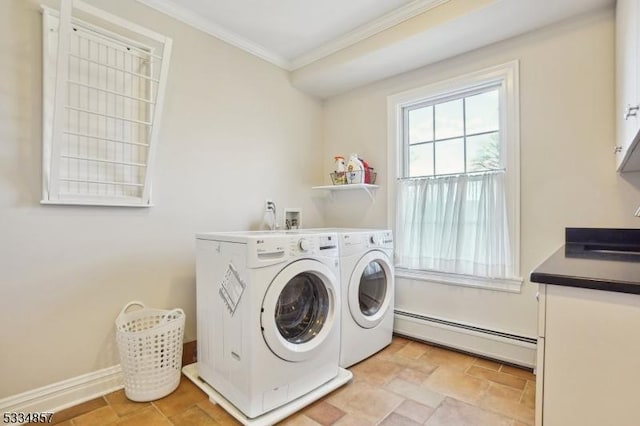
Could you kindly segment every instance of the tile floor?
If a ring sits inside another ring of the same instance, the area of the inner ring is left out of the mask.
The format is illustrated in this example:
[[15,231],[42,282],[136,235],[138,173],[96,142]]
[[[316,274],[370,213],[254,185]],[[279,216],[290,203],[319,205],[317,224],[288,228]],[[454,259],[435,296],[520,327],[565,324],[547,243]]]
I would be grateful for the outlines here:
[[[409,426],[417,425],[440,426],[444,425],[459,426],[511,426],[534,425],[535,376],[528,371],[394,336],[392,344],[381,352],[351,368],[354,380],[279,424],[285,426],[344,425],[386,425]],[[176,392],[164,398],[150,403],[135,403],[128,401],[121,390],[54,414],[53,423],[64,426],[130,425],[134,426],[159,425],[239,425],[236,421],[218,406],[209,402],[206,394],[184,377]]]

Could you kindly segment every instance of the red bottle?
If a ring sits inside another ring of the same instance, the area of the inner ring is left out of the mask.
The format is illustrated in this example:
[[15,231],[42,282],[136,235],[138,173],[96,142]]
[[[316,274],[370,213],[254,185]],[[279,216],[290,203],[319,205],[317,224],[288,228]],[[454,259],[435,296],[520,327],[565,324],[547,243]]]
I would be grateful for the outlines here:
[[367,162],[361,158],[358,159],[362,162],[364,170],[364,182],[365,184],[369,184],[371,180],[370,177],[370,168]]

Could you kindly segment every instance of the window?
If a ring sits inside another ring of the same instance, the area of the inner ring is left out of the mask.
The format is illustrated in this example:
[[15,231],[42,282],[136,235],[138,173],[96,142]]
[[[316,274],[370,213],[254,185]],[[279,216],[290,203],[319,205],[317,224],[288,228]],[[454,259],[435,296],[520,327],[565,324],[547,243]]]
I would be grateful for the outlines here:
[[500,169],[500,159],[499,87],[492,86],[453,99],[435,100],[403,108],[404,128],[404,152],[403,177],[436,176],[450,174],[457,174]]
[[519,292],[521,281],[519,274],[519,166],[517,61],[476,73],[388,97],[390,166],[389,217],[396,232],[397,275],[417,279]]

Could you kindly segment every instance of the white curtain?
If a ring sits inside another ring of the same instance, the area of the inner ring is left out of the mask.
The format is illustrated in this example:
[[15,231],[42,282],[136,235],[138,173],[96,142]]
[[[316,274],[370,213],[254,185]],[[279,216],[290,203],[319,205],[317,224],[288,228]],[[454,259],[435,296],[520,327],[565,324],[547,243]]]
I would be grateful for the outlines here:
[[513,273],[505,197],[504,171],[494,171],[479,174],[401,179],[397,183],[396,245],[397,266],[403,268],[444,272],[495,278],[513,278]]

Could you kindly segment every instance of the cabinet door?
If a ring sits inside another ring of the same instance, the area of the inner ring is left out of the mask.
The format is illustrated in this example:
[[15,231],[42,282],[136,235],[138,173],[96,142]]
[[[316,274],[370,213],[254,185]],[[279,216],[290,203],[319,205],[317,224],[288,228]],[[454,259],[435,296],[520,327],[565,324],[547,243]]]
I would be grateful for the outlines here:
[[[615,110],[617,136],[616,157],[616,164],[618,171],[628,160],[628,155],[634,139],[638,133],[640,122],[638,109],[640,102],[638,78],[639,36],[639,15],[640,9],[639,4],[640,0],[618,0],[616,8],[616,84],[617,88],[616,97],[616,112]],[[624,171],[631,171],[626,166]]]
[[546,312],[546,284],[538,284],[538,291],[537,295],[538,307],[538,327],[537,352],[535,373],[536,375],[536,388],[535,411],[535,426],[543,426],[543,407],[544,367],[545,340]]
[[544,390],[544,364],[545,342],[545,337],[538,337],[537,342],[537,346],[536,377],[536,388],[535,411],[535,426],[543,426],[543,412]]
[[540,339],[544,354],[542,374],[536,378],[543,381],[542,406],[544,426],[614,426],[639,426],[640,408],[638,401],[638,385],[640,381],[640,335],[638,328],[640,321],[640,295],[548,285],[546,296],[546,334],[544,339]]

